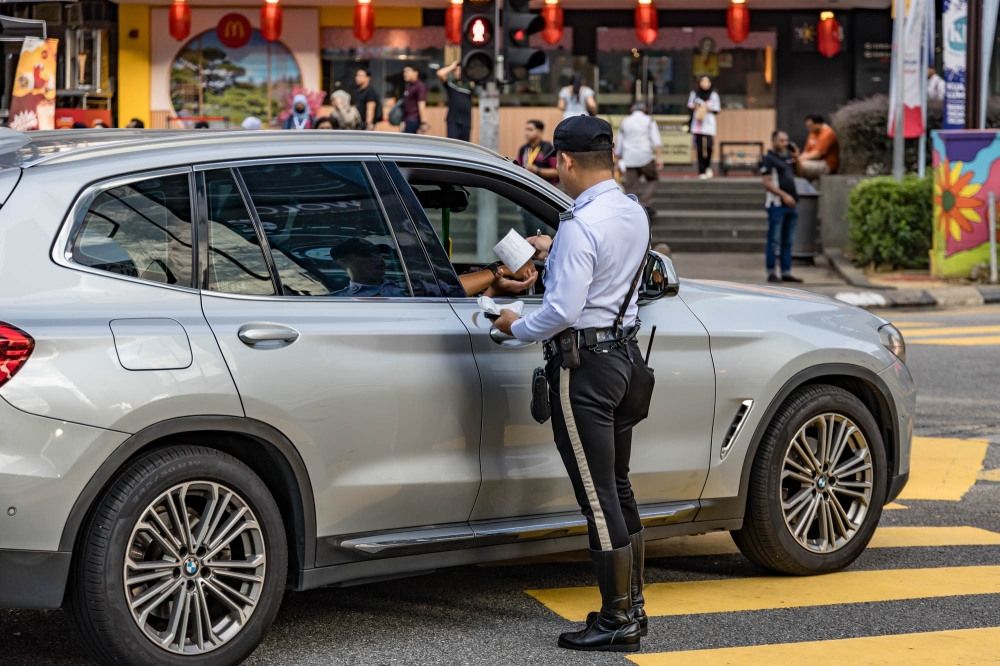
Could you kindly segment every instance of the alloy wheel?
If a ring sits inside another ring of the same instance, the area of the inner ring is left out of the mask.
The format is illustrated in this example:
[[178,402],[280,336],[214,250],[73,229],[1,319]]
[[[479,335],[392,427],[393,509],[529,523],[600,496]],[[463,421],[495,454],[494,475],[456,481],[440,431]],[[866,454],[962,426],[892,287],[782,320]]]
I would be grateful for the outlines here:
[[176,485],[160,495],[144,510],[129,539],[124,562],[125,596],[133,618],[146,637],[159,647],[178,654],[197,655],[217,649],[238,634],[255,610],[263,588],[266,566],[265,545],[261,528],[251,508],[239,494],[224,485],[207,481],[196,481]]
[[873,484],[873,466],[868,441],[854,422],[842,414],[826,413],[813,418],[800,428],[787,447],[782,464],[780,484],[782,513],[786,527],[800,545],[811,552],[822,554],[836,551],[848,543],[862,526],[871,504]]

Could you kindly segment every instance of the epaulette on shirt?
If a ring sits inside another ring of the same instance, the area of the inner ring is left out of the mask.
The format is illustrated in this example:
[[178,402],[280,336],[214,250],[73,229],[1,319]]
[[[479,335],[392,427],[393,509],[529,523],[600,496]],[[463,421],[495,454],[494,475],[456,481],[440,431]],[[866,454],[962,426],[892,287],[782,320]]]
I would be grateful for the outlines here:
[[571,208],[563,211],[559,214],[559,221],[561,222],[571,220],[575,215],[575,208]]

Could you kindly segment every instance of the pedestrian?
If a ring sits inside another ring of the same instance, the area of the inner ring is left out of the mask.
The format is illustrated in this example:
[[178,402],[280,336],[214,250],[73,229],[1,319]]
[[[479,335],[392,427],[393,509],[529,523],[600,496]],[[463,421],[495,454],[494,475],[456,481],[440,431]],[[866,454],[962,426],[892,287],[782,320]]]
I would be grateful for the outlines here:
[[329,118],[336,127],[328,129],[339,129],[352,130],[362,128],[362,119],[357,109],[351,105],[351,98],[350,94],[343,90],[336,90],[331,95],[331,99],[334,107]]
[[403,101],[403,132],[413,134],[426,132],[429,128],[429,124],[426,120],[426,104],[427,90],[426,86],[420,78],[420,73],[414,65],[406,65],[403,69],[403,77],[406,84]]
[[260,130],[262,126],[262,122],[259,118],[252,116],[247,116],[241,123],[241,128],[245,130]]
[[942,77],[938,74],[933,66],[928,66],[927,71],[927,78],[926,91],[928,100],[942,101],[945,96],[945,83]]
[[697,155],[699,178],[712,178],[714,174],[711,165],[715,137],[717,133],[717,114],[721,112],[721,98],[715,89],[709,76],[701,76],[696,89],[690,92],[687,106],[692,112],[690,128],[695,139]]
[[559,647],[581,650],[638,651],[646,622],[642,592],[643,529],[628,475],[633,426],[646,418],[653,389],[653,374],[646,366],[635,340],[639,327],[636,289],[649,248],[650,230],[646,213],[634,198],[621,193],[613,177],[613,134],[610,123],[595,117],[573,117],[559,123],[553,135],[560,182],[576,204],[563,214],[556,239],[541,235],[528,239],[536,249],[535,260],[547,259],[542,306],[521,319],[510,310],[502,310],[495,328],[522,341],[545,341],[547,396],[555,442],[573,485],[575,496],[587,521],[591,558],[595,565],[602,602],[600,612],[590,614],[583,630],[561,634]]
[[[768,282],[789,282],[798,283],[803,281],[791,275],[792,261],[792,249],[798,217],[797,205],[798,197],[795,181],[795,175],[798,152],[794,144],[790,144],[787,133],[777,130],[772,133],[772,148],[762,159],[759,169],[765,191],[765,207],[768,217],[768,232],[765,254],[765,260],[768,277]],[[775,255],[779,246],[781,276],[777,273]]]
[[594,90],[583,84],[582,74],[578,72],[573,74],[572,84],[564,87],[559,92],[557,105],[559,109],[563,111],[563,119],[578,116],[597,115],[597,104]]
[[371,74],[369,68],[360,66],[355,75],[355,81],[357,88],[351,100],[351,104],[358,112],[363,124],[363,129],[374,130],[376,124],[382,120],[383,116],[381,100],[371,84]]
[[615,147],[615,154],[619,164],[624,167],[623,183],[627,193],[637,194],[641,177],[647,184],[638,198],[651,220],[655,215],[655,210],[651,207],[658,181],[659,171],[663,169],[662,142],[657,122],[647,113],[647,108],[645,102],[637,102],[632,105],[630,115],[621,122]]
[[341,129],[334,117],[321,117],[316,120],[315,129],[320,130],[332,130]]
[[806,119],[805,123],[808,133],[807,140],[802,152],[797,158],[799,175],[810,180],[816,180],[822,175],[836,173],[839,165],[839,142],[834,130],[826,123],[824,117],[820,114],[809,114]]
[[128,123],[125,128],[145,128],[144,122],[138,118],[132,118]]
[[448,110],[446,120],[448,138],[456,139],[468,142],[470,138],[471,127],[473,83],[463,81],[460,61],[456,60],[451,65],[438,69],[437,76],[445,86]]
[[[559,184],[555,149],[550,142],[543,140],[544,132],[544,124],[541,120],[533,119],[527,121],[525,127],[525,137],[526,143],[519,148],[514,161],[517,165],[555,185]],[[535,235],[538,229],[538,218],[527,209],[521,208],[522,220],[525,236],[529,237]]]
[[288,130],[300,130],[311,129],[315,123],[315,118],[309,113],[307,97],[302,93],[294,95],[291,113],[287,116],[283,124],[283,129]]

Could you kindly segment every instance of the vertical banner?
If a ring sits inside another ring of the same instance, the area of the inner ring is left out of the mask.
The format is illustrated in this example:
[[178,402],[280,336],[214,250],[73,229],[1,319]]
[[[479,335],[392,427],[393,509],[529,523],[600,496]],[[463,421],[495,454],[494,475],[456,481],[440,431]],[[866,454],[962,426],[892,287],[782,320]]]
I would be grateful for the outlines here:
[[944,0],[942,20],[942,39],[944,67],[945,93],[944,111],[942,125],[942,129],[964,129],[965,119],[967,16],[967,0]]
[[55,129],[56,63],[57,39],[24,38],[18,63],[11,98],[9,127],[21,131]]
[[[926,28],[927,0],[911,0],[905,18],[903,32],[903,50],[893,49],[894,57],[901,53],[903,60],[903,115],[904,129],[903,134],[905,138],[916,138],[922,136],[925,132],[923,107],[925,103],[922,84],[926,77],[926,67],[922,54]],[[889,111],[888,136],[894,137],[897,104],[895,97],[897,86],[890,84],[891,94]],[[896,71],[894,66],[891,71]]]

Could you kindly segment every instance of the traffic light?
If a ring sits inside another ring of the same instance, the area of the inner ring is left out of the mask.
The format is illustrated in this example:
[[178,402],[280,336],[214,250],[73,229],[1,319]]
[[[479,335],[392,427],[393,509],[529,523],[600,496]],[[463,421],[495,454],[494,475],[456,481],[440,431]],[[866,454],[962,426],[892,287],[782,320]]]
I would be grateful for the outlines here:
[[505,0],[503,18],[504,46],[503,52],[507,80],[512,81],[526,79],[529,71],[545,63],[546,57],[543,51],[529,47],[530,35],[544,30],[545,22],[541,15],[528,10],[529,0]]
[[498,9],[497,0],[466,0],[463,4],[462,63],[462,78],[480,84],[494,80],[495,72],[496,48],[495,33]]

